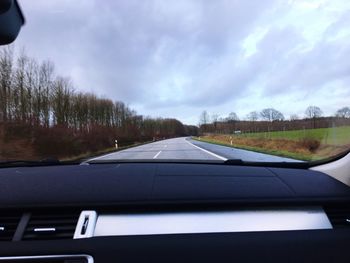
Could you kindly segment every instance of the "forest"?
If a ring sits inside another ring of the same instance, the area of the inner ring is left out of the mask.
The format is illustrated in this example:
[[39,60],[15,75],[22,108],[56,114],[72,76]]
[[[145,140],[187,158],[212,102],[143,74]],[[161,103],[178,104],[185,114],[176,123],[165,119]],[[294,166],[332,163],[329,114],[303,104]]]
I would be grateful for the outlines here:
[[198,131],[197,127],[182,124],[179,120],[171,118],[153,118],[141,115],[121,101],[114,101],[110,99],[98,97],[94,94],[77,91],[74,87],[70,78],[55,74],[55,65],[51,60],[39,61],[27,55],[23,49],[17,54],[12,46],[0,49],[0,160],[20,159],[69,158],[85,154],[92,154],[113,147],[116,139],[121,146],[167,138],[192,135],[197,135]]

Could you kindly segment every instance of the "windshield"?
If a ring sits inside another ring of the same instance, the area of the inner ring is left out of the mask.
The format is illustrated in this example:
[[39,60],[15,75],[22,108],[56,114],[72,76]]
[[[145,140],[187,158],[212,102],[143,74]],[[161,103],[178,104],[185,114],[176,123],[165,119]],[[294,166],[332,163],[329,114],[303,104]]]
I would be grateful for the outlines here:
[[327,160],[350,150],[350,51],[349,2],[336,0],[258,1],[158,1],[154,0],[138,1],[101,1],[21,0],[20,4],[27,21],[14,44],[0,47],[0,160],[40,160],[53,158],[61,160],[169,159],[204,160],[222,160],[235,159],[258,162],[304,162]]

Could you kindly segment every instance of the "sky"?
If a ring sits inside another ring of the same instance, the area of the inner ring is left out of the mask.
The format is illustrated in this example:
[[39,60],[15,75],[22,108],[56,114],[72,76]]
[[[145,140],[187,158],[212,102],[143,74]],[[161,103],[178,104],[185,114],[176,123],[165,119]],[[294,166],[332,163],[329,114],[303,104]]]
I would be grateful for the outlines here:
[[281,111],[287,118],[294,113],[302,117],[308,105],[318,105],[326,115],[333,115],[337,109],[350,105],[350,2],[346,0],[208,0],[73,0],[18,0],[27,21],[15,43],[16,50],[24,48],[28,55],[40,60],[49,59],[54,62],[57,74],[71,77],[76,90],[95,93],[100,96],[124,102],[140,114],[155,117],[174,117],[186,124],[197,124],[202,110],[225,118],[230,112],[236,112],[242,120],[249,112],[271,107]]

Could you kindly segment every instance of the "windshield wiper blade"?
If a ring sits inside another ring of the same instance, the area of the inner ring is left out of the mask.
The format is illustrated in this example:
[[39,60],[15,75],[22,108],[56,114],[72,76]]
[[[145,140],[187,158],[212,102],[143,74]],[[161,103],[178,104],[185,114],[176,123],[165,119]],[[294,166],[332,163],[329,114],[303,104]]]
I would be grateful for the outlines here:
[[250,161],[246,161],[239,159],[229,159],[225,161],[224,160],[224,164],[230,165],[245,166],[250,166],[269,167],[289,168],[294,168],[305,169],[310,167],[310,163],[306,162],[284,162],[286,161],[278,162],[268,162]]
[[218,165],[241,166],[246,166],[267,167],[292,168],[301,169],[305,169],[310,167],[310,164],[307,162],[269,162],[249,161],[245,161],[241,159],[229,159],[225,161],[217,160],[212,160],[190,159],[131,159],[102,159],[100,160],[90,160],[84,161],[80,163],[81,165],[98,164],[112,164],[131,163],[129,164],[136,163],[144,163],[163,164],[161,163],[170,164],[209,164]]
[[224,161],[224,164],[235,165],[245,165],[246,162],[241,159],[226,159],[228,160]]

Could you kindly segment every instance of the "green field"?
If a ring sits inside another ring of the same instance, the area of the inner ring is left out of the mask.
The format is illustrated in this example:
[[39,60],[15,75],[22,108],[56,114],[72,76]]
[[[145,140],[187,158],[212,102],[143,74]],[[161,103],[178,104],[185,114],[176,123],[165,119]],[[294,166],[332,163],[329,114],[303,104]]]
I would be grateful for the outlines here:
[[258,133],[246,133],[239,136],[250,137],[271,139],[283,139],[294,140],[296,141],[305,138],[311,138],[319,140],[323,145],[341,145],[350,144],[350,126],[344,126],[340,127],[313,129],[298,130],[288,131],[262,132]]
[[[288,157],[296,159],[309,161],[327,159],[349,150],[350,146],[350,126],[345,126],[341,127],[313,129],[286,131],[265,132],[255,133],[246,133],[238,135],[226,134],[209,134],[195,139],[211,143],[237,148],[280,156]],[[311,147],[316,147],[313,151]]]

